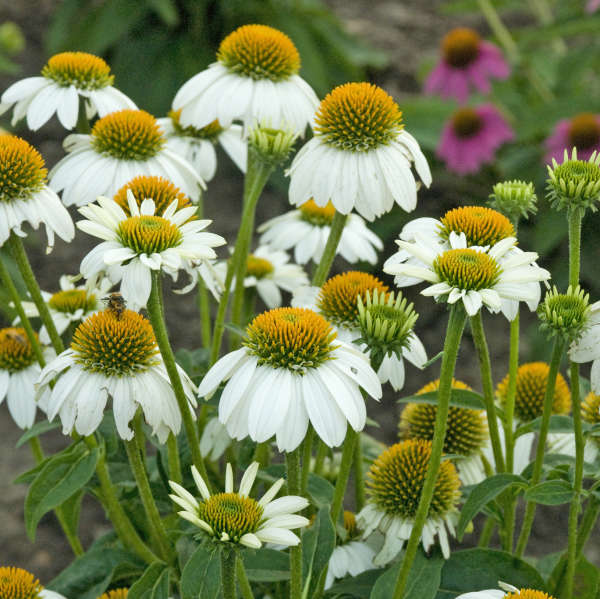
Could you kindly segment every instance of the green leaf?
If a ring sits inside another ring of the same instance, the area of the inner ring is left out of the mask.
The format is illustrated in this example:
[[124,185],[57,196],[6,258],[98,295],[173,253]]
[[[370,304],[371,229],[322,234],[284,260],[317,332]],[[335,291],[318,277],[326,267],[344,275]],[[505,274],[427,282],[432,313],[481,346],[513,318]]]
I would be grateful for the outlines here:
[[[485,409],[484,401],[482,395],[473,391],[462,389],[452,389],[451,394],[450,405],[458,407],[481,410]],[[398,403],[424,403],[437,405],[437,391],[434,391],[426,393],[399,398]]]
[[[436,550],[430,558],[426,557],[422,550],[419,550],[411,567],[403,599],[434,599],[440,585],[442,569],[445,561],[442,555]],[[382,575],[378,578],[370,595],[370,599],[388,599],[393,596],[396,581],[402,562],[395,563]]]
[[571,502],[574,492],[571,484],[564,480],[548,480],[527,489],[524,494],[524,498],[528,501],[532,501],[544,505],[559,505]]
[[181,587],[184,599],[196,599],[200,597],[203,599],[215,599],[219,596],[220,590],[220,579],[221,573],[220,559],[218,551],[206,545],[200,545],[192,555],[186,564],[183,570],[181,580]]
[[310,472],[308,482],[307,489],[312,499],[312,501],[317,508],[321,508],[327,505],[330,505],[333,499],[334,489],[333,485],[328,481],[322,477]]
[[322,572],[328,563],[335,546],[335,530],[331,519],[329,506],[324,506],[319,509],[314,522],[311,527],[305,530],[302,535],[302,543],[303,575],[304,585],[303,596],[308,597],[312,597],[315,593]]
[[58,422],[41,421],[36,423],[21,436],[17,442],[15,447],[18,448],[31,439],[51,430],[58,428],[60,426]]
[[[573,422],[572,417],[563,415],[555,415],[550,416],[549,429],[550,432],[573,432]],[[520,436],[529,432],[536,432],[540,430],[542,418],[540,417],[518,427],[515,432],[515,438]]]
[[247,576],[250,581],[257,582],[272,582],[289,580],[290,575],[289,564],[289,555],[283,552],[262,547],[264,548],[254,551],[246,551],[242,552],[242,557]]
[[26,498],[24,512],[26,528],[29,537],[34,541],[37,524],[44,514],[65,502],[88,482],[94,473],[99,453],[97,448],[90,451],[81,443],[75,445],[73,451],[56,455],[46,462],[31,485]]
[[363,572],[355,577],[346,578],[335,584],[325,593],[336,597],[343,597],[350,596],[359,599],[368,599],[376,581],[381,574],[381,569],[374,569]]
[[480,512],[484,506],[496,498],[500,493],[514,485],[519,485],[526,486],[527,481],[519,475],[505,473],[501,473],[490,477],[486,479],[473,488],[462,508],[457,529],[457,538],[461,540],[468,525],[472,520],[476,514]]
[[128,599],[168,599],[169,587],[169,570],[167,565],[161,562],[155,562],[148,567],[143,574],[130,588],[127,595]]
[[82,499],[84,495],[84,490],[79,490],[68,499],[61,505],[62,511],[63,522],[68,531],[75,536],[78,536],[78,530]]
[[[589,562],[582,556],[578,561],[575,567],[574,586],[573,596],[579,599],[597,599],[600,592],[600,570]],[[558,597],[562,597],[566,594],[564,588],[566,581],[565,576],[567,564],[567,557],[565,553],[555,567],[549,580],[548,585],[552,591],[552,595]]]
[[545,582],[534,567],[506,552],[487,549],[470,549],[453,552],[444,565],[442,571],[441,584],[436,599],[451,599],[462,593],[471,592],[475,589],[493,589],[498,588],[498,580],[508,581],[517,588],[532,588],[543,591],[547,590]]
[[172,27],[179,23],[179,17],[175,3],[171,0],[147,0],[148,4],[156,13],[167,26]]
[[111,582],[119,575],[126,575],[136,578],[140,576],[144,565],[138,557],[129,551],[123,549],[116,537],[115,533],[111,532],[97,540],[84,555],[77,558],[53,580],[48,584],[48,588],[67,597],[82,599],[96,599],[105,592]]

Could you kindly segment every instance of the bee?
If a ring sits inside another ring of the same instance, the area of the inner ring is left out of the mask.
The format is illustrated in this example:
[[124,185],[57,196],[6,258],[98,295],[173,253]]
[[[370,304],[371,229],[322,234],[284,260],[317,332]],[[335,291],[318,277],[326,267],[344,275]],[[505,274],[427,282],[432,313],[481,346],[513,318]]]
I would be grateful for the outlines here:
[[101,299],[106,303],[107,309],[111,311],[115,316],[118,321],[126,308],[126,302],[122,295],[117,292],[113,292],[108,296]]
[[22,334],[15,329],[11,330],[7,330],[5,334],[7,338],[18,343],[23,346],[27,346],[29,342],[27,338]]

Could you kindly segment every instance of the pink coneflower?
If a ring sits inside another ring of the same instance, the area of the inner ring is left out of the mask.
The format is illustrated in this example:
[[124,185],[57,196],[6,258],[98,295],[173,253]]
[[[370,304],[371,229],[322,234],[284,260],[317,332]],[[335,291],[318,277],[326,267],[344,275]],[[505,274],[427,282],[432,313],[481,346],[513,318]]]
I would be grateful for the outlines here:
[[562,161],[565,149],[570,152],[573,147],[577,147],[577,155],[580,160],[588,160],[594,151],[600,151],[600,114],[585,113],[581,113],[571,118],[559,121],[556,125],[552,133],[547,139],[545,143],[547,153],[545,157],[545,161],[550,164],[554,157],[558,162]]
[[436,153],[438,157],[444,160],[448,169],[461,174],[475,173],[482,164],[493,161],[497,149],[504,143],[514,138],[514,132],[496,108],[490,104],[485,104],[475,108],[466,107],[457,110],[445,124]]
[[428,95],[437,93],[444,98],[453,97],[463,104],[469,96],[469,88],[472,87],[485,94],[490,92],[490,78],[504,79],[509,75],[510,69],[501,52],[495,45],[482,40],[475,30],[464,28],[458,28],[451,31],[443,38],[441,46],[442,54],[441,60],[430,73],[425,84],[425,91]]
[[596,12],[600,6],[600,0],[588,0],[587,5],[586,3],[585,11],[589,14]]

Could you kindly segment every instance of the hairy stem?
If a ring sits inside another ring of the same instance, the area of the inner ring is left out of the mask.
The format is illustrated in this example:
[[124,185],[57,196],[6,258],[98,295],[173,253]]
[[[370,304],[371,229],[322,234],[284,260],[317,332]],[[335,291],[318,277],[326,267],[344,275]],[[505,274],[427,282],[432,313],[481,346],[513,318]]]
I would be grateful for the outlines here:
[[[302,546],[299,544],[289,548],[290,554],[290,599],[301,599],[302,593]],[[301,495],[300,448],[298,448],[293,451],[285,454],[286,459],[288,494],[292,495]]]
[[344,215],[336,211],[332,223],[328,239],[321,259],[314,273],[312,283],[314,286],[321,287],[325,282],[329,274],[347,219],[347,215]]

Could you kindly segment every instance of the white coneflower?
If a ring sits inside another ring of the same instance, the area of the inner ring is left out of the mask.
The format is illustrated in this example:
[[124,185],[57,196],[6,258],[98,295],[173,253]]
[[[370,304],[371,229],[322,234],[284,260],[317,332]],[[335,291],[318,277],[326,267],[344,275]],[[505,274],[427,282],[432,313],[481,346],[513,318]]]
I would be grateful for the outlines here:
[[[12,327],[0,329],[0,404],[6,397],[9,412],[16,424],[22,429],[31,428],[34,424],[36,412],[35,391],[34,386],[40,374],[41,370],[31,345],[24,329]],[[48,357],[54,355],[50,352]]]
[[[335,208],[330,201],[323,207],[318,206],[312,199],[304,203],[299,208],[267,221],[258,228],[258,232],[262,233],[259,243],[268,245],[275,249],[282,250],[294,249],[294,258],[298,264],[304,264],[311,260],[317,263],[321,260],[331,229],[332,222],[335,214]],[[368,229],[364,220],[356,214],[349,213],[336,251],[348,262],[353,263],[364,261],[374,264],[377,262],[377,250],[383,250],[383,243],[377,235]]]
[[54,246],[54,233],[69,243],[74,237],[74,228],[72,220],[57,194],[46,185],[47,170],[42,157],[33,147],[21,138],[11,135],[0,135],[0,247],[7,240],[12,232],[21,237],[26,236],[21,227],[27,222],[36,230],[42,222],[45,226],[49,248]]
[[192,199],[197,199],[205,184],[192,165],[166,146],[166,137],[153,116],[142,110],[125,109],[108,114],[95,123],[89,135],[71,134],[65,140],[63,145],[68,154],[59,161],[50,172],[50,186],[57,192],[62,192],[62,200],[66,206],[75,205],[79,206],[94,202],[99,195],[111,197],[127,182],[139,175],[151,175],[163,177],[171,181]]
[[352,346],[337,340],[331,325],[321,316],[311,310],[298,308],[281,308],[265,312],[256,317],[246,329],[243,347],[224,356],[208,371],[199,388],[200,397],[213,395],[222,381],[227,381],[219,402],[219,418],[233,438],[240,439],[250,436],[254,441],[263,442],[275,435],[279,450],[289,452],[297,448],[304,438],[310,422],[321,439],[330,447],[339,446],[345,438],[348,422],[355,431],[363,430],[366,420],[366,408],[360,387],[377,400],[382,396],[381,386],[365,355]]
[[291,530],[304,527],[310,523],[308,519],[295,513],[308,506],[308,502],[305,498],[297,496],[285,496],[274,499],[284,482],[283,478],[276,481],[258,501],[249,496],[259,468],[258,462],[253,462],[243,475],[238,492],[234,491],[233,473],[230,463],[226,466],[225,488],[224,492],[211,495],[206,484],[195,467],[192,465],[192,473],[200,498],[196,498],[179,484],[168,481],[174,493],[169,497],[184,510],[177,512],[181,517],[190,522],[215,539],[225,543],[240,544],[257,550],[265,543],[272,543],[285,547],[298,545],[301,539]]
[[569,350],[569,356],[572,361],[578,363],[592,362],[590,374],[590,382],[592,390],[597,394],[600,394],[600,301],[590,304],[587,310],[581,332],[577,339],[571,343]]
[[395,203],[408,212],[415,209],[417,201],[417,184],[411,170],[412,162],[426,187],[431,184],[431,172],[417,142],[404,128],[401,111],[392,98],[380,88],[368,83],[347,83],[336,88],[322,101],[315,116],[314,137],[304,145],[295,157],[289,171],[291,178],[289,193],[290,203],[299,206],[312,198],[318,206],[325,206],[330,200],[340,214],[349,214],[353,209],[369,221],[390,211]]
[[121,281],[121,292],[125,300],[137,308],[146,306],[151,290],[151,270],[165,272],[176,279],[179,269],[192,273],[201,262],[217,258],[213,248],[224,244],[225,240],[221,236],[203,231],[212,221],[193,219],[196,209],[190,204],[178,210],[178,199],[173,200],[159,217],[156,213],[156,206],[153,199],[144,199],[139,206],[132,190],[127,189],[128,207],[127,213],[115,200],[98,197],[98,205],[92,204],[79,209],[80,213],[89,219],[77,223],[78,227],[89,234],[104,240],[84,257],[81,264],[81,272],[87,279],[107,270],[114,282]]
[[216,417],[209,419],[204,428],[200,441],[200,454],[204,457],[214,461],[218,460],[223,454],[232,441],[231,437],[228,434],[225,426]]
[[79,115],[80,98],[84,98],[86,117],[91,119],[97,112],[101,118],[112,112],[124,109],[137,109],[135,103],[112,85],[114,77],[110,72],[110,68],[102,58],[83,52],[62,52],[51,57],[43,68],[40,76],[26,78],[11,85],[3,94],[0,101],[0,115],[14,105],[12,124],[13,126],[22,118],[26,116],[28,128],[35,131],[42,126],[56,113],[61,124],[68,130],[75,128]]
[[[373,531],[378,530],[385,536],[384,546],[374,559],[374,565],[382,566],[394,559],[404,546],[411,533],[431,455],[431,442],[422,440],[406,440],[391,447],[381,454],[372,465],[368,474],[367,485],[369,496],[367,504],[357,516],[357,523],[364,531],[364,538],[368,537]],[[443,555],[448,559],[450,552],[447,529],[452,535],[458,518],[457,506],[460,496],[460,482],[454,465],[450,461],[446,460],[441,463],[435,485],[431,503],[423,530],[421,540],[424,550],[428,552],[437,534]]]
[[217,156],[214,145],[218,142],[240,170],[245,173],[247,162],[247,143],[244,137],[242,126],[234,124],[227,128],[220,127],[218,119],[201,128],[190,126],[185,127],[181,125],[180,120],[181,109],[177,111],[170,111],[167,118],[157,119],[158,123],[164,131],[167,138],[167,147],[184,158],[195,167],[202,179],[207,182],[213,178],[217,168]]
[[[301,266],[289,262],[289,256],[286,252],[272,249],[268,246],[259,246],[256,250],[248,255],[244,287],[248,289],[255,288],[259,296],[268,308],[276,308],[282,306],[282,299],[281,290],[292,293],[298,288],[308,285],[308,276]],[[220,278],[224,280],[227,268],[227,262],[220,262],[215,267]],[[235,281],[231,284],[235,287]]]
[[8,599],[66,599],[63,595],[44,588],[39,581],[29,572],[20,568],[2,566],[0,569],[0,597]]
[[[130,441],[134,434],[129,424],[140,407],[153,433],[161,443],[165,443],[169,433],[178,434],[181,426],[181,415],[149,321],[139,314],[130,310],[109,308],[91,316],[80,325],[74,333],[70,348],[64,351],[43,369],[36,386],[38,396],[48,392],[52,382],[56,382],[50,392],[47,404],[47,414],[50,422],[59,414],[64,434],[71,434],[73,430],[84,436],[92,434],[101,423],[108,398],[112,397],[112,410],[119,437]],[[195,387],[184,371],[178,366],[187,399],[195,408]]]
[[[372,353],[382,353],[378,358],[377,373],[381,384],[389,381],[395,391],[404,387],[405,377],[404,358],[420,369],[427,361],[426,351],[422,343],[412,329],[416,316],[412,310],[412,305],[400,307],[401,298],[388,293],[389,289],[381,280],[371,274],[359,271],[348,271],[333,277],[326,281],[322,288],[308,287],[299,288],[293,298],[292,305],[313,309],[323,315],[335,327],[340,339],[350,344],[362,339],[361,347],[370,358]],[[363,304],[368,304],[370,322],[384,315],[394,320],[402,337],[397,345],[391,342],[394,351],[380,351],[382,343],[375,343],[374,335],[370,335],[361,324],[359,301]],[[373,301],[377,305],[371,310]]]
[[553,597],[542,591],[531,589],[518,588],[502,582],[498,582],[498,586],[502,589],[489,589],[478,591],[474,591],[458,595],[455,599],[543,599],[554,599]]
[[[461,482],[465,485],[476,485],[486,478],[486,473],[483,458],[483,452],[489,440],[488,427],[485,411],[459,407],[450,405],[448,414],[446,434],[443,449],[445,453],[455,456],[454,460]],[[401,439],[421,439],[429,441],[433,440],[437,408],[437,404],[415,403],[407,403],[402,412],[399,426]],[[422,387],[415,395],[421,395],[439,390],[439,380],[435,380]],[[452,379],[452,389],[463,389],[470,390],[470,387],[461,381]]]
[[[444,249],[450,249],[454,247],[479,247],[488,249],[503,240],[515,237],[515,229],[507,217],[493,209],[477,206],[465,206],[448,211],[439,221],[432,218],[418,218],[406,224],[399,235],[399,241],[414,242],[426,238],[428,244]],[[406,264],[418,266],[425,266],[420,259],[405,249],[402,248],[385,261],[384,268],[392,268],[397,264]],[[520,284],[526,286],[532,298],[526,302],[530,310],[534,311],[539,304],[541,293],[539,281]],[[514,320],[518,310],[518,301],[501,298],[501,310],[508,320]],[[395,278],[395,284],[400,287],[407,286],[420,282],[420,279],[404,274],[397,274]],[[519,248],[515,246],[505,255],[508,259],[511,255],[530,256],[532,265],[538,255],[532,253],[526,254]]]
[[273,28],[262,25],[251,24],[239,27],[221,42],[217,55],[217,61],[187,81],[178,91],[173,101],[173,108],[181,111],[180,123],[185,127],[203,128],[216,120],[224,127],[229,127],[234,120],[241,120],[247,128],[258,122],[269,122],[274,129],[293,129],[295,133],[302,134],[311,120],[319,101],[312,89],[298,74],[300,67],[300,56],[291,39],[283,33]]
[[503,239],[488,249],[478,246],[467,247],[465,234],[456,235],[451,233],[449,238],[450,250],[426,236],[417,235],[415,242],[397,241],[398,245],[420,261],[420,264],[398,263],[384,265],[384,272],[395,275],[406,275],[413,278],[417,282],[425,281],[432,284],[422,291],[423,295],[445,298],[450,305],[461,300],[468,315],[474,317],[484,304],[492,313],[502,309],[502,300],[523,301],[535,301],[539,292],[532,288],[530,283],[544,281],[550,277],[550,273],[534,264],[538,256],[533,252],[514,252],[516,240],[513,236]]
[[375,555],[375,550],[363,541],[359,540],[362,532],[357,526],[356,521],[355,514],[345,510],[343,514],[344,530],[344,538],[339,539],[338,543],[334,549],[329,560],[325,586],[325,589],[329,589],[333,584],[335,580],[349,575],[354,577],[363,572],[369,570],[376,568],[373,562]]
[[[60,290],[54,293],[42,291],[42,296],[46,303],[57,331],[61,335],[67,330],[70,325],[80,323],[92,314],[104,307],[102,300],[112,285],[111,281],[106,278],[100,280],[97,285],[89,285],[75,286],[76,277],[62,275],[59,280]],[[34,302],[21,302],[27,317],[39,317],[39,312]],[[50,344],[50,338],[44,324],[39,331],[40,340],[46,344]]]

